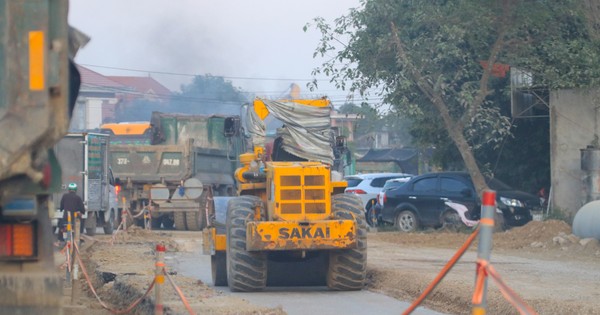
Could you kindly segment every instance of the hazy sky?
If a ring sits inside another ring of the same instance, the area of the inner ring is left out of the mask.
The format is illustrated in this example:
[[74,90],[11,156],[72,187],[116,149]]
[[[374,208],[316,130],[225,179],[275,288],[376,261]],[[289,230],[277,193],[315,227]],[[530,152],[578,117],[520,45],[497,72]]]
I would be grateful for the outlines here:
[[[292,82],[296,82],[306,91],[305,85],[312,77],[310,72],[324,60],[311,57],[321,35],[313,28],[304,33],[303,26],[319,15],[331,23],[335,18],[347,13],[350,8],[359,6],[359,0],[311,0],[297,1],[275,0],[224,0],[218,1],[196,0],[96,0],[70,0],[69,23],[91,37],[91,42],[78,53],[76,61],[99,73],[107,75],[150,75],[172,90],[179,90],[180,84],[189,82],[192,76],[172,75],[161,75],[153,72],[164,72],[186,74],[210,74],[224,76],[236,86],[261,95],[276,97],[286,90]],[[333,101],[343,100],[347,92],[336,90],[321,76],[319,94],[327,94]],[[150,72],[122,71],[94,66],[142,70]],[[260,78],[295,80],[259,80]]]

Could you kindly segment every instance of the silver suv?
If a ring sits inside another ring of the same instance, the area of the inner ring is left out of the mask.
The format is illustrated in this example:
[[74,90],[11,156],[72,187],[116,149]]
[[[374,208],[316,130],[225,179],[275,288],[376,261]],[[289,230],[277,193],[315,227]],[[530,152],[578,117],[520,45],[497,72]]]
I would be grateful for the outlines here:
[[345,189],[345,193],[351,193],[355,194],[361,198],[365,211],[368,211],[375,203],[378,194],[382,189],[387,180],[397,178],[409,178],[415,176],[411,174],[401,173],[372,173],[368,174],[361,174],[346,176],[345,179],[349,186]]

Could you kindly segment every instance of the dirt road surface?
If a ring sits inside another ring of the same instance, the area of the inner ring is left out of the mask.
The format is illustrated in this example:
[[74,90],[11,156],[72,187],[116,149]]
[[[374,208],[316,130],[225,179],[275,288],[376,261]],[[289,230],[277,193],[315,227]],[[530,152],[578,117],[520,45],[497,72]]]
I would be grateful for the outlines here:
[[[523,227],[495,234],[491,262],[506,283],[540,314],[600,314],[600,248],[597,240],[580,240],[571,234],[570,227],[562,221],[534,221]],[[151,231],[132,229],[127,235],[119,234],[112,246],[108,236],[99,236],[87,240],[82,250],[82,256],[100,297],[113,308],[122,309],[144,293],[153,279],[155,243],[162,242],[167,246],[166,263],[174,279],[195,311],[200,314],[287,314],[287,305],[258,302],[228,293],[197,277],[184,275],[177,263],[178,258],[198,252],[201,246],[200,234],[191,232]],[[404,301],[412,301],[425,289],[468,236],[469,232],[426,231],[408,234],[390,231],[386,232],[370,232],[368,238],[368,282],[365,289]],[[477,242],[471,248],[425,301],[426,307],[445,314],[469,314],[474,283]],[[93,315],[110,313],[102,308],[82,279],[75,287],[82,291],[76,306],[67,306],[66,313]],[[488,285],[488,314],[519,314],[502,296],[491,279]],[[165,281],[164,292],[167,314],[187,314],[185,308],[170,285]],[[154,293],[150,293],[130,314],[153,314]],[[68,286],[65,291],[65,304],[71,302]],[[322,294],[334,297],[335,293],[323,290]],[[59,260],[63,257],[56,253]],[[367,309],[365,314],[372,313]]]

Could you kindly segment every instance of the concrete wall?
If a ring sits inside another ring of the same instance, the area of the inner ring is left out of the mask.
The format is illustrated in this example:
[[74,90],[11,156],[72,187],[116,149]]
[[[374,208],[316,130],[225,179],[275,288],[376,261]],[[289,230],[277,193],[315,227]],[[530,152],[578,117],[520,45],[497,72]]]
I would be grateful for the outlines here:
[[595,138],[594,136],[599,134],[598,111],[600,90],[586,90],[576,89],[574,90],[561,90],[550,92],[550,146],[551,150],[552,208],[558,208],[573,216],[585,201],[585,188],[582,182],[583,173],[581,169],[581,150],[592,144]]

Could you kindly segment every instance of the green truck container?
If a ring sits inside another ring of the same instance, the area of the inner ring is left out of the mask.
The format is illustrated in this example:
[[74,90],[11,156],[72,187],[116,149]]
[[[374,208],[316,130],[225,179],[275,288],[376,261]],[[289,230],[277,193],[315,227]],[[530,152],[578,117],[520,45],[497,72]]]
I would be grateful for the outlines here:
[[154,112],[151,119],[152,131],[152,145],[126,145],[110,144],[110,164],[117,184],[121,185],[119,200],[122,207],[129,209],[138,224],[142,225],[145,219],[141,214],[145,211],[151,214],[151,223],[155,229],[160,227],[199,231],[206,226],[206,200],[210,190],[213,195],[228,196],[235,194],[235,184],[233,174],[237,166],[235,158],[242,148],[241,136],[231,141],[223,135],[224,125],[228,117],[216,115],[189,115]]

